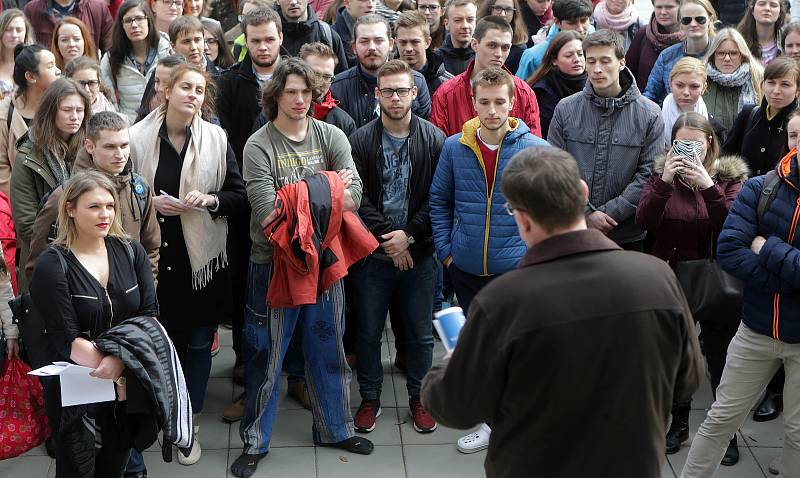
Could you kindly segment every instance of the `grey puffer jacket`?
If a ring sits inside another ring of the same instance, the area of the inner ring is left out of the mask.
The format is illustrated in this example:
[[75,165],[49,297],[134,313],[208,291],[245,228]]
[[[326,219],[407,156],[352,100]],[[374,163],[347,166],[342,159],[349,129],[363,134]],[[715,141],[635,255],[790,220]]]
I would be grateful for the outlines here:
[[641,94],[635,83],[632,73],[626,68],[619,74],[623,92],[618,97],[608,98],[598,96],[588,80],[583,91],[563,99],[556,106],[547,137],[551,145],[566,150],[576,158],[583,178],[589,187],[589,202],[587,206],[587,214],[597,210],[604,211],[619,224],[609,232],[608,237],[619,244],[625,244],[641,240],[645,232],[633,221],[644,184],[652,173],[654,160],[664,152],[663,133],[664,126],[659,107]]
[[170,54],[171,50],[169,41],[161,34],[155,59],[144,76],[135,66],[128,57],[124,60],[116,77],[112,76],[108,54],[103,55],[100,64],[103,84],[111,90],[111,99],[119,112],[126,116],[131,124],[135,122],[136,112],[139,107],[149,79],[154,72],[159,59]]

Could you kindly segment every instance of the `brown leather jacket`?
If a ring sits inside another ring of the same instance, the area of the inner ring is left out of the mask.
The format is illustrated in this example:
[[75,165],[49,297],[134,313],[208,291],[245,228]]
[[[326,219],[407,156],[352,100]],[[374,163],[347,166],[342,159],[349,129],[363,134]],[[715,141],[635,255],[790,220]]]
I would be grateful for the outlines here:
[[[157,280],[159,249],[161,241],[161,235],[156,216],[156,211],[152,201],[152,191],[142,178],[140,179],[147,189],[148,196],[142,212],[139,201],[132,189],[132,180],[131,163],[129,162],[124,171],[116,176],[109,176],[115,186],[122,216],[122,224],[125,231],[133,239],[139,241],[147,252],[151,264],[154,280]],[[51,227],[58,217],[58,204],[63,190],[60,185],[49,196],[45,204],[38,213],[34,224],[31,238],[30,253],[25,264],[25,273],[29,280],[32,275],[36,259],[48,246]],[[81,149],[73,165],[72,174],[89,169],[96,169],[91,157],[85,150]]]

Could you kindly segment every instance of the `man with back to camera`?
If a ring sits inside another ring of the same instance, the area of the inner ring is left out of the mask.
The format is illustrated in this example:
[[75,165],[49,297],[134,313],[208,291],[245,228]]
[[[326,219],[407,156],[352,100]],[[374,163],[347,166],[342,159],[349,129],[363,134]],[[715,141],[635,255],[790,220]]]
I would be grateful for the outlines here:
[[[503,65],[510,52],[513,32],[511,27],[504,18],[497,16],[487,16],[479,21],[472,41],[472,47],[475,51],[475,58],[464,72],[441,85],[433,99],[430,121],[444,131],[446,137],[459,133],[465,123],[477,116],[472,99],[473,87],[471,83],[485,68],[498,67],[508,71]],[[533,134],[541,137],[542,133],[540,128],[538,103],[535,95],[527,83],[512,75],[514,86],[514,95],[513,108],[509,116],[522,120]]]
[[[355,24],[353,45],[358,57],[358,64],[337,76],[330,87],[330,91],[339,102],[340,107],[346,111],[354,121],[357,127],[363,126],[378,116],[379,108],[374,92],[377,82],[377,74],[381,66],[387,62],[394,46],[394,41],[390,34],[390,27],[384,18],[375,14],[369,14],[358,19]],[[431,112],[431,102],[425,79],[419,72],[413,71],[414,81],[418,94],[412,105],[412,111],[417,116],[427,119]]]
[[555,0],[552,7],[554,22],[548,29],[545,41],[525,50],[522,55],[515,75],[525,81],[538,69],[549,45],[553,38],[561,31],[577,31],[584,36],[595,30],[590,21],[592,10],[592,4],[587,0]]
[[633,221],[644,183],[652,173],[655,158],[664,153],[664,126],[660,108],[640,93],[631,72],[625,66],[622,36],[609,30],[601,30],[588,35],[583,44],[588,80],[583,91],[561,100],[555,109],[548,133],[549,144],[569,152],[577,160],[584,180],[590,185],[589,200],[586,206],[586,220],[588,227],[599,230],[625,249],[642,251],[645,232]]
[[[487,477],[528,476],[532,471],[547,477],[611,476],[626,478],[660,478],[666,430],[673,398],[687,397],[698,388],[704,369],[692,316],[678,281],[666,263],[652,256],[625,251],[598,231],[587,228],[583,211],[589,192],[580,175],[577,163],[568,153],[554,148],[531,148],[516,154],[505,169],[502,187],[511,214],[528,249],[518,268],[494,280],[475,297],[449,363],[433,367],[423,382],[422,403],[442,425],[466,429],[484,420],[492,423],[492,436],[484,466]],[[614,450],[626,449],[626,459],[619,460]]]
[[477,13],[477,4],[472,0],[448,0],[444,8],[444,26],[446,34],[442,44],[436,51],[447,71],[454,75],[458,75],[464,72],[475,55],[472,44],[473,35],[476,29]]

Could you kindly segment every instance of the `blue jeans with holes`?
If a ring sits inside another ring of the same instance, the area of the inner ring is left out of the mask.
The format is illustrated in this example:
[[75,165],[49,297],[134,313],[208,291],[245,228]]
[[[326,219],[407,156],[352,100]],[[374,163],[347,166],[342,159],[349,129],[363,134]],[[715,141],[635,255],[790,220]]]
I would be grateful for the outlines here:
[[282,364],[293,336],[297,337],[305,364],[305,372],[313,418],[312,433],[316,442],[331,443],[342,441],[354,436],[352,415],[349,407],[351,371],[346,362],[342,339],[344,331],[344,295],[341,280],[319,296],[317,303],[293,308],[270,308],[265,301],[272,268],[272,264],[256,264],[251,262],[248,277],[248,295],[242,345],[245,362],[246,399],[244,415],[239,427],[245,454],[260,454],[268,451],[275,420],[278,412],[278,402]]
[[421,380],[431,367],[433,346],[432,328],[431,324],[435,289],[437,280],[437,262],[429,255],[419,259],[410,270],[400,271],[386,256],[378,258],[374,254],[351,268],[352,280],[358,293],[354,298],[354,303],[358,330],[356,342],[358,365],[358,379],[362,400],[380,399],[383,377],[383,369],[381,361],[381,340],[392,295],[396,292],[401,309],[401,319],[405,329],[406,341],[407,386],[409,397],[419,397]]

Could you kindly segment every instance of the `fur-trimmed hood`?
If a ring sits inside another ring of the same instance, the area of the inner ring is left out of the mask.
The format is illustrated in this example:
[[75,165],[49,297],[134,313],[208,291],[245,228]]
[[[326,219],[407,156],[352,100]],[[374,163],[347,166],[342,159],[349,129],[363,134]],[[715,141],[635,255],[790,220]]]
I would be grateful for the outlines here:
[[[750,176],[750,170],[746,162],[741,156],[735,155],[726,155],[718,158],[713,164],[712,169],[709,173],[712,178],[716,178],[719,181],[744,181]],[[668,152],[656,158],[654,165],[654,173],[660,174],[663,173]]]

